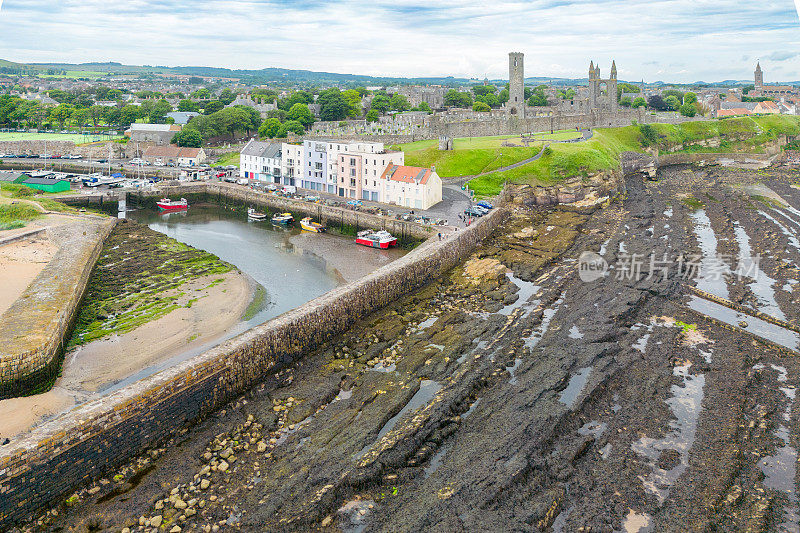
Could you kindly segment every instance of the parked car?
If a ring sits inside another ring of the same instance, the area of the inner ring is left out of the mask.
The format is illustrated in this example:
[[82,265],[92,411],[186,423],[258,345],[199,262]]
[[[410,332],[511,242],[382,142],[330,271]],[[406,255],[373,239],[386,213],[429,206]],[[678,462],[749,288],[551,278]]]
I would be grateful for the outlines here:
[[143,159],[137,158],[133,158],[135,159],[131,159],[129,163],[132,165],[137,166],[143,166],[147,164]]
[[474,207],[469,208],[464,211],[464,214],[471,217],[481,217],[485,215],[486,211],[476,206],[472,206]]
[[490,210],[494,208],[493,204],[487,201],[481,201],[477,203],[477,206]]
[[249,179],[247,178],[241,178],[237,180],[236,183],[240,185],[248,185],[249,183]]
[[359,200],[350,200],[352,201],[348,201],[347,204],[348,205],[356,207],[360,207],[364,204]]

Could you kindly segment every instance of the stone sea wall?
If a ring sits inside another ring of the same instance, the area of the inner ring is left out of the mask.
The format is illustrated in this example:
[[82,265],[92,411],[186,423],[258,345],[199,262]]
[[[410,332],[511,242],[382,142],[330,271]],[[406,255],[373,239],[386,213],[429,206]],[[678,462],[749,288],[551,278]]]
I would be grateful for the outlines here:
[[34,391],[50,382],[59,372],[62,349],[85,291],[91,273],[102,249],[104,240],[114,226],[116,219],[103,220],[86,218],[47,230],[50,240],[59,247],[55,255],[15,303],[0,316],[0,399],[16,396]]
[[358,281],[336,289],[190,360],[114,392],[106,397],[83,404],[61,417],[40,427],[24,438],[0,448],[0,530],[30,517],[38,511],[61,501],[81,484],[97,478],[244,392],[273,372],[349,328],[359,319],[428,283],[464,261],[480,242],[494,231],[509,216],[504,209],[498,209],[475,225],[453,233],[441,241],[431,239],[412,252]]

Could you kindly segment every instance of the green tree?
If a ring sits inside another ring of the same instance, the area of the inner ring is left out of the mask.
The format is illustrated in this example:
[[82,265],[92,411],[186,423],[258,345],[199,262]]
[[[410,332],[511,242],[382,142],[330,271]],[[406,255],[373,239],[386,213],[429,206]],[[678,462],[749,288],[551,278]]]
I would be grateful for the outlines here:
[[527,101],[528,106],[536,106],[543,107],[548,105],[547,99],[544,86],[539,86],[532,90],[530,96]]
[[204,114],[209,115],[218,112],[224,108],[222,102],[218,101],[210,101],[205,104],[203,111],[204,111]]
[[305,132],[305,130],[300,122],[294,121],[287,121],[282,127],[278,135],[282,138],[288,137],[288,132],[292,132],[302,136]]
[[371,104],[371,109],[375,110],[384,115],[390,108],[390,100],[387,96],[383,95],[374,95]]
[[297,103],[292,106],[287,115],[287,118],[291,121],[296,121],[301,123],[307,130],[314,122],[314,116],[307,104]]
[[472,87],[473,93],[477,96],[483,96],[489,94],[494,94],[497,89],[494,85],[476,85]]
[[638,97],[633,100],[632,105],[633,108],[637,108],[646,107],[647,105],[647,101],[642,97]]
[[666,101],[670,96],[674,96],[677,100],[679,104],[683,102],[684,94],[682,91],[671,89],[662,92],[661,97]]
[[163,121],[167,113],[171,112],[173,109],[171,105],[166,100],[162,99],[155,103],[149,115],[150,122],[154,123],[158,123]]
[[198,104],[192,100],[187,99],[183,99],[179,101],[177,108],[179,112],[197,112],[199,109]]
[[491,111],[491,108],[486,103],[481,101],[478,101],[473,104],[472,110],[476,112],[487,112]]
[[410,104],[405,96],[396,92],[390,99],[390,109],[400,112],[406,111],[411,108]]
[[192,128],[186,128],[182,131],[177,133],[172,139],[172,143],[182,147],[189,147],[198,148],[202,146],[203,142],[203,138],[200,132]]
[[97,128],[98,123],[103,117],[103,106],[93,105],[88,110],[89,117],[91,121],[93,128]]
[[[260,138],[276,138],[282,127],[281,122],[276,118],[267,118],[260,127],[258,131]],[[300,103],[295,105],[301,105]]]
[[233,91],[229,88],[224,88],[221,92],[218,99],[226,106],[232,103],[236,98],[236,96]]
[[211,92],[206,88],[201,88],[191,93],[190,97],[197,100],[210,99],[211,97]]
[[349,117],[357,117],[361,116],[363,111],[361,104],[361,95],[359,91],[354,89],[349,89],[341,92],[347,102],[349,107],[348,114]]
[[669,110],[676,111],[680,108],[681,104],[680,100],[674,95],[670,95],[664,98],[664,102]]
[[140,111],[138,107],[133,105],[125,105],[120,111],[118,122],[121,127],[126,128],[136,121],[140,116]]
[[696,94],[692,92],[686,92],[684,96],[683,103],[686,104],[692,104],[697,103],[698,99]]
[[686,117],[694,117],[697,113],[697,109],[694,104],[685,104],[679,107],[680,114]]
[[314,98],[312,94],[306,91],[301,90],[296,92],[292,94],[287,98],[281,99],[278,103],[278,107],[288,112],[294,104],[299,103],[309,104],[314,103]]
[[76,127],[81,128],[88,122],[90,117],[89,110],[85,108],[80,108],[74,110],[71,118],[73,123]]
[[277,118],[281,122],[285,122],[288,114],[286,110],[280,109],[274,109],[267,112],[267,118]]
[[59,129],[63,130],[65,122],[69,120],[72,115],[74,110],[72,106],[68,104],[59,104],[50,111],[49,117],[51,121],[56,121],[59,125]]
[[508,88],[503,88],[498,95],[498,101],[499,101],[501,105],[507,103],[510,97],[510,93]]
[[338,121],[346,118],[350,107],[339,89],[333,88],[321,92],[316,101],[320,106],[320,119],[324,121]]
[[629,97],[621,97],[619,101],[619,105],[623,107],[631,107],[632,105],[632,99]]
[[420,111],[424,111],[430,114],[433,112],[430,106],[427,102],[424,101],[420,103],[420,105],[416,108]]
[[370,109],[366,115],[366,121],[372,123],[377,122],[379,119],[379,115],[378,110],[373,108],[374,109]]

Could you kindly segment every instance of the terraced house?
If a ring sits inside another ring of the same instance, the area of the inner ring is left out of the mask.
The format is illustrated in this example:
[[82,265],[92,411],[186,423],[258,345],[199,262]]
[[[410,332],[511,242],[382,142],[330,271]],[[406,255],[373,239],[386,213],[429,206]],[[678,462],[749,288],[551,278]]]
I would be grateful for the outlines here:
[[433,168],[425,168],[395,165],[391,164],[386,167],[381,177],[382,191],[382,197],[380,201],[414,209],[428,209],[442,200],[442,181]]

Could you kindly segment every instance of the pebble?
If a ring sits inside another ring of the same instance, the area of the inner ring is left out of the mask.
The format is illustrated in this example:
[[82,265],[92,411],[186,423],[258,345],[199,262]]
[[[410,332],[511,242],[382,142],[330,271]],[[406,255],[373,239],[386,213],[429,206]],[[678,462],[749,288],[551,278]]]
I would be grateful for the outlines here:
[[170,533],[180,533],[182,530],[180,526],[176,525],[170,530]]
[[160,500],[156,502],[155,507],[156,510],[160,510],[163,509],[164,505],[164,501]]
[[161,524],[163,519],[162,515],[156,515],[150,519],[150,526],[156,528],[160,527]]
[[223,461],[217,466],[218,471],[224,472],[228,470],[229,466],[229,465],[227,462]]
[[200,483],[200,487],[202,490],[206,490],[210,485],[210,481],[207,479],[202,479]]
[[180,499],[179,499],[175,501],[174,506],[175,508],[180,510],[188,508],[187,507],[187,503]]
[[262,453],[267,450],[267,445],[265,442],[261,441],[259,441],[257,445],[257,451],[258,453]]
[[321,523],[321,527],[328,527],[332,522],[332,517],[330,516],[328,516],[324,518]]
[[233,450],[229,447],[228,447],[219,454],[222,459],[226,459],[232,455],[233,455]]

